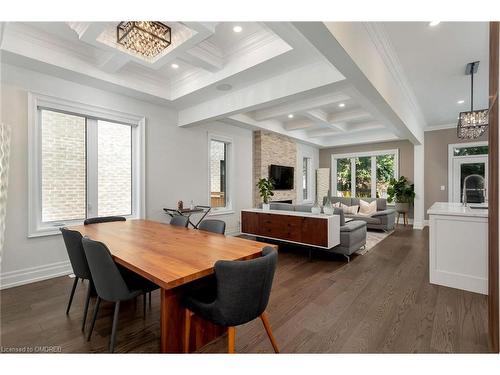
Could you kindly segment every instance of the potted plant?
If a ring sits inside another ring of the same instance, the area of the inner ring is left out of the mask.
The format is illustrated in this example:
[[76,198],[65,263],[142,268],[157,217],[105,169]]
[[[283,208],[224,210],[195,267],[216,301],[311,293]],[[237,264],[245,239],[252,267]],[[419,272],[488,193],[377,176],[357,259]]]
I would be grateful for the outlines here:
[[257,186],[259,190],[259,193],[263,201],[263,205],[262,206],[263,210],[269,210],[270,206],[269,201],[270,197],[274,196],[273,190],[274,186],[272,180],[267,178],[260,178],[258,182],[257,181]]
[[404,213],[408,212],[411,204],[413,203],[415,196],[414,188],[414,184],[409,184],[408,178],[402,176],[397,180],[393,178],[390,181],[389,186],[387,190],[388,198],[387,197],[388,202],[395,202],[395,208],[397,212]]

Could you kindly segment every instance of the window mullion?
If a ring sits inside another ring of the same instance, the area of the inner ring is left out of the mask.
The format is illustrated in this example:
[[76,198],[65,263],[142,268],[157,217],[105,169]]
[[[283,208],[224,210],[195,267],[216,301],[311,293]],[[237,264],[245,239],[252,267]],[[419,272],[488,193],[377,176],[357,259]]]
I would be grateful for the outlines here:
[[376,186],[377,182],[376,165],[376,156],[371,156],[371,196],[372,198],[376,198]]
[[351,158],[351,196],[354,197],[356,196],[356,158]]
[[87,153],[87,205],[87,217],[94,217],[98,216],[98,154],[98,135],[97,120],[87,118],[86,122],[87,138],[87,145],[86,149]]

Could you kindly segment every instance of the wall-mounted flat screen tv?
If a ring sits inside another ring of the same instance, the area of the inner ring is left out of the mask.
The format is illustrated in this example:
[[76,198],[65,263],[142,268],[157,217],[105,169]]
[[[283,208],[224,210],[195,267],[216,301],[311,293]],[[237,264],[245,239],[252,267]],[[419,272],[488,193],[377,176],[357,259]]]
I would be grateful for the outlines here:
[[294,185],[294,168],[292,167],[276,165],[270,165],[269,170],[269,178],[273,180],[274,186],[274,190],[289,190],[293,189]]

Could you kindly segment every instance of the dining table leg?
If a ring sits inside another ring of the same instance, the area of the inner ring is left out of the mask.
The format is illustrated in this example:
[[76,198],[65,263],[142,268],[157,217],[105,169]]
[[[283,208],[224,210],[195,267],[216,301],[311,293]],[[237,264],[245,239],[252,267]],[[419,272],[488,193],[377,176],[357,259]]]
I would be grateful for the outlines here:
[[[185,329],[185,316],[186,310],[182,303],[182,288],[166,289],[161,288],[160,335],[160,353],[184,353]],[[194,315],[191,320],[191,324],[189,346],[189,352],[194,352],[228,331],[225,327],[219,326],[198,317]]]

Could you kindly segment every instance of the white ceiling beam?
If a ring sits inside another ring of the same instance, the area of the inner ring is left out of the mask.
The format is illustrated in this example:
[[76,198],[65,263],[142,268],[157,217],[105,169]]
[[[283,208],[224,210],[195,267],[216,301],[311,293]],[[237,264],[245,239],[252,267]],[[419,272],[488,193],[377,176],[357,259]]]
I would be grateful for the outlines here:
[[328,116],[328,121],[331,122],[340,122],[357,120],[371,117],[370,113],[364,110],[357,109],[357,110],[348,111],[344,112],[333,113]]
[[100,68],[104,71],[109,73],[113,73],[117,72],[130,61],[130,58],[124,54],[116,54],[112,53],[112,54],[100,64]]
[[377,129],[375,130],[370,130],[362,132],[348,133],[337,134],[337,135],[326,136],[318,140],[321,144],[321,148],[325,148],[341,146],[355,145],[375,143],[387,141],[402,139],[390,131],[386,129]]
[[216,72],[220,70],[224,67],[224,59],[221,51],[213,44],[206,41],[202,41],[201,43],[187,51],[181,58],[191,64],[212,72]]
[[378,129],[385,128],[385,126],[379,122],[375,121],[368,121],[370,122],[365,122],[354,124],[350,124],[346,126],[346,132],[362,131],[374,129]]
[[288,132],[279,121],[273,120],[258,122],[249,116],[244,114],[237,114],[232,116],[222,119],[220,121],[228,124],[253,130],[264,130],[271,131],[275,133],[283,135],[301,142],[309,144],[316,147],[319,145],[307,137],[306,131],[300,130],[291,133]]
[[325,106],[330,104],[344,101],[350,99],[347,95],[339,92],[339,93],[328,94],[317,97],[307,97],[307,98],[292,102],[287,102],[280,105],[260,110],[255,112],[253,117],[258,121],[266,120],[283,116],[292,113],[296,113]]
[[344,123],[334,122],[330,122],[328,119],[328,114],[324,111],[320,109],[313,109],[305,112],[304,115],[309,118],[316,123],[323,126],[336,130],[336,131],[345,132],[345,125]]
[[326,136],[330,136],[340,134],[342,133],[331,128],[327,129],[323,128],[321,129],[315,129],[307,131],[307,136],[311,138],[321,138]]
[[181,110],[178,114],[178,126],[184,126],[195,125],[200,123],[233,115],[239,113],[245,113],[259,110],[265,107],[276,106],[291,102],[296,102],[312,96],[317,97],[338,90],[339,85],[343,86],[343,76],[324,61],[318,61],[283,73],[266,80],[256,82],[246,87]]
[[368,27],[366,23],[354,22],[295,22],[294,26],[307,38],[326,59],[340,71],[358,92],[362,93],[372,105],[375,112],[366,107],[377,119],[383,119],[387,127],[400,138],[408,139],[415,144],[422,144],[425,122],[421,113],[409,99],[407,94],[401,85],[402,79],[393,72],[392,60],[388,57],[389,53],[388,43],[384,43],[380,34]]
[[289,121],[284,124],[285,129],[289,131],[304,130],[315,126],[311,121],[303,120],[296,120],[294,121]]

